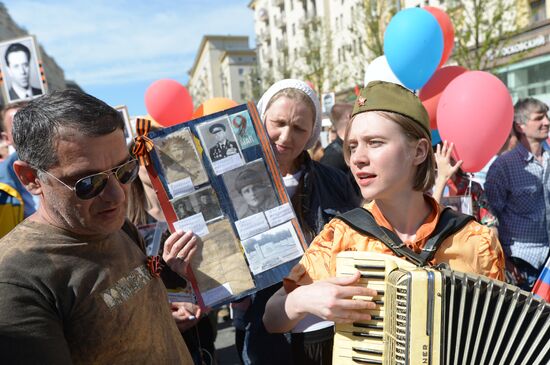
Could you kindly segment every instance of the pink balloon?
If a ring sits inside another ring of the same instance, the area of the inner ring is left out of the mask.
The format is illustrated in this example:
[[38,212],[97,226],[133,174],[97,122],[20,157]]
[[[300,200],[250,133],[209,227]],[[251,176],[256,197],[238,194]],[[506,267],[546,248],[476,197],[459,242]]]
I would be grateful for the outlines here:
[[447,140],[455,144],[455,157],[464,161],[461,169],[467,172],[479,172],[499,150],[506,141],[512,126],[514,111],[511,97],[505,85],[496,77],[489,73],[481,71],[469,71],[452,80],[442,93],[437,110],[437,124],[442,140]]
[[193,112],[193,104],[192,99],[185,87],[175,80],[167,79],[163,79],[153,82],[147,89],[145,95],[145,103],[147,111],[158,123],[166,127],[182,122],[186,121],[191,119]]

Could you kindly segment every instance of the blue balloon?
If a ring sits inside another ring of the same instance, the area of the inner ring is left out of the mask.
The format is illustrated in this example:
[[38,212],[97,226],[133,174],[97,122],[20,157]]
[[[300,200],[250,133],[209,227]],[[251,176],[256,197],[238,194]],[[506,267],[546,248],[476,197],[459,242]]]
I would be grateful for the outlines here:
[[391,69],[401,82],[407,87],[414,90],[419,89],[428,81],[436,70],[442,57],[444,45],[442,30],[435,17],[426,10],[414,7],[405,9],[397,13],[391,20],[384,34],[384,50],[386,58]]
[[432,129],[431,132],[432,146],[436,146],[438,144],[442,141],[438,130],[436,129]]

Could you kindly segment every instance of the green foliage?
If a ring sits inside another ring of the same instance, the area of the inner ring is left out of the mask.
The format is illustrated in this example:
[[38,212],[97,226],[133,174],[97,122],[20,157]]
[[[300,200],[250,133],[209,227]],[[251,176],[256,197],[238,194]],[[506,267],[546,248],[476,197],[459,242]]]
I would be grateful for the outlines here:
[[452,19],[455,32],[455,43],[452,57],[458,64],[471,70],[489,70],[495,67],[497,59],[495,55],[498,50],[507,45],[509,38],[519,30],[523,14],[518,9],[516,1],[498,0],[473,0],[466,3],[462,2],[446,11]]

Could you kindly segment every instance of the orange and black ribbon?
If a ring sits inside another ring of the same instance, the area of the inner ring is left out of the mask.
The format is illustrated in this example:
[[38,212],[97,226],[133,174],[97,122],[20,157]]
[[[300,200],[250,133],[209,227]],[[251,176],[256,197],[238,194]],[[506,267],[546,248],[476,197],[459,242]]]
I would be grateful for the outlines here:
[[154,145],[153,141],[147,136],[150,129],[151,123],[150,119],[140,118],[136,118],[136,127],[137,137],[134,138],[135,143],[132,152],[139,160],[142,165],[147,166],[150,164],[150,159],[149,152],[153,149]]
[[153,277],[160,277],[161,272],[162,270],[163,264],[162,264],[159,256],[148,256],[147,259],[147,267],[150,273]]

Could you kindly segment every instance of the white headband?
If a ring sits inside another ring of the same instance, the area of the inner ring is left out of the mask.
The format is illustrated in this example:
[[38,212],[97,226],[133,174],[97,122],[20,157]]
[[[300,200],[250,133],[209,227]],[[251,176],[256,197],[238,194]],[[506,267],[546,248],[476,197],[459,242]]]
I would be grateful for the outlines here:
[[319,138],[321,129],[321,112],[319,100],[313,89],[308,86],[305,82],[295,79],[284,79],[273,84],[262,96],[257,104],[257,108],[264,124],[265,124],[265,119],[266,109],[272,97],[281,90],[288,89],[296,89],[305,93],[311,100],[315,108],[315,118],[311,136],[310,137],[306,144],[305,149],[309,149],[313,147]]

